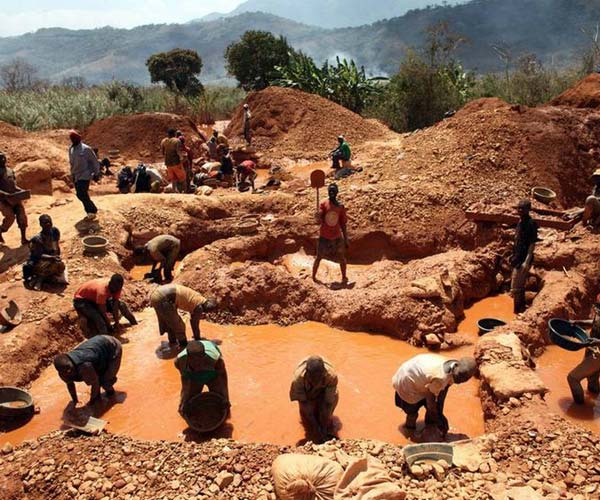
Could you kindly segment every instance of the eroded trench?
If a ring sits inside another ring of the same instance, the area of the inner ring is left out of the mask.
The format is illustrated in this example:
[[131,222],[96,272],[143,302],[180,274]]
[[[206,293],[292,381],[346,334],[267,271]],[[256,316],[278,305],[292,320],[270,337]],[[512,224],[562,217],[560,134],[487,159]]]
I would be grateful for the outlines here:
[[[17,443],[60,428],[64,419],[88,414],[108,420],[108,431],[149,440],[195,440],[225,436],[244,442],[264,442],[289,445],[301,442],[306,435],[298,417],[297,405],[289,401],[288,392],[293,370],[300,359],[311,354],[321,354],[335,365],[339,378],[340,402],[335,413],[339,437],[374,439],[395,443],[439,440],[436,430],[424,429],[422,417],[416,434],[407,434],[401,426],[404,415],[394,405],[391,377],[402,362],[426,350],[426,335],[437,335],[440,343],[432,347],[450,357],[472,356],[477,338],[477,320],[487,316],[512,321],[512,300],[505,292],[507,278],[496,253],[481,249],[473,252],[453,251],[412,261],[382,260],[382,254],[358,255],[349,262],[350,287],[332,287],[339,279],[339,265],[324,259],[318,276],[326,285],[314,285],[310,279],[314,248],[307,237],[295,235],[285,238],[250,236],[242,244],[239,237],[218,239],[187,253],[177,268],[176,281],[206,292],[218,282],[217,293],[226,298],[239,323],[259,323],[254,325],[201,322],[202,336],[223,340],[222,350],[227,365],[232,406],[231,417],[215,435],[199,436],[189,430],[177,410],[181,380],[172,362],[176,354],[159,335],[153,310],[147,308],[137,312],[141,325],[124,330],[124,356],[114,399],[104,399],[94,406],[70,406],[68,392],[52,367],[45,369],[30,390],[41,412],[25,424],[0,435],[0,442]],[[586,407],[573,407],[565,376],[580,359],[581,353],[567,353],[551,346],[538,360],[538,372],[551,391],[545,398],[551,410],[598,433],[599,402],[589,399]],[[479,381],[474,379],[450,390],[445,409],[451,426],[448,440],[479,436],[485,431]],[[150,268],[127,261],[130,277],[140,281]],[[318,296],[308,309],[299,306],[312,293]],[[79,383],[80,400],[87,401],[88,389]],[[267,301],[284,303],[277,308],[257,304]],[[296,297],[285,296],[291,290],[305,290]],[[530,288],[540,287],[543,280],[533,279]],[[284,309],[296,309],[296,314],[284,316]]]

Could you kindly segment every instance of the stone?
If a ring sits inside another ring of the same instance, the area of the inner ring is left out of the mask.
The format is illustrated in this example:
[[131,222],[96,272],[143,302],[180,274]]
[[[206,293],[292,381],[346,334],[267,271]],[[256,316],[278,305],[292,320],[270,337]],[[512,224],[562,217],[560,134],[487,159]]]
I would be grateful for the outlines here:
[[2,448],[2,453],[6,455],[12,453],[14,449],[13,445],[9,442],[6,442],[4,446]]
[[215,485],[216,483],[220,490],[222,490],[226,488],[232,483],[234,479],[234,475],[226,471],[222,471],[214,479]]
[[92,481],[97,479],[99,478],[99,474],[94,471],[87,471],[83,476],[83,480],[85,481],[92,480]]
[[434,348],[438,348],[440,347],[442,342],[437,335],[433,333],[430,333],[425,336],[425,344],[429,347]]
[[506,400],[520,397],[526,392],[538,394],[545,394],[548,390],[537,374],[523,364],[523,367],[517,367],[512,363],[504,361],[495,364],[485,363],[480,366],[480,373],[482,380],[488,384],[497,399]]
[[18,186],[24,189],[30,190],[34,194],[38,194],[51,195],[53,191],[52,186],[52,168],[47,159],[40,159],[34,161],[18,163],[14,169]]

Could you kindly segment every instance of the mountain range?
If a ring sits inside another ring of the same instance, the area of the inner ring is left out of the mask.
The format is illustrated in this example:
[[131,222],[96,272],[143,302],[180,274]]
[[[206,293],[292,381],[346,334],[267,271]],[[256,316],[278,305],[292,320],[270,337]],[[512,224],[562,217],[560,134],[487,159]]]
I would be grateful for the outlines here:
[[508,47],[513,56],[525,53],[535,53],[543,63],[558,66],[575,65],[583,47],[590,44],[581,28],[594,29],[600,18],[600,0],[473,0],[465,4],[449,5],[409,11],[405,15],[357,27],[329,29],[308,25],[265,13],[246,13],[221,19],[183,24],[148,25],[130,29],[101,28],[92,30],[42,29],[34,33],[0,39],[0,65],[18,56],[23,58],[38,68],[41,76],[57,81],[68,76],[82,76],[94,83],[112,79],[127,80],[145,84],[150,81],[144,61],[152,54],[178,47],[194,49],[201,55],[204,63],[201,78],[205,83],[227,82],[223,53],[228,44],[237,40],[247,29],[264,30],[285,36],[295,48],[303,50],[320,62],[338,55],[355,59],[373,74],[390,74],[396,71],[408,48],[422,45],[426,27],[440,21],[447,21],[453,30],[466,36],[469,42],[460,49],[459,56],[467,68],[478,71],[499,71],[504,67],[493,48],[496,44]]
[[447,0],[443,2],[436,0],[379,0],[368,2],[361,0],[304,0],[300,2],[296,0],[247,0],[229,13],[213,13],[203,17],[197,21],[210,21],[225,17],[230,17],[249,12],[262,12],[294,20],[301,23],[326,28],[334,28],[353,27],[368,24],[381,20],[401,16],[412,9],[421,9],[434,4],[454,4],[463,2],[466,0]]

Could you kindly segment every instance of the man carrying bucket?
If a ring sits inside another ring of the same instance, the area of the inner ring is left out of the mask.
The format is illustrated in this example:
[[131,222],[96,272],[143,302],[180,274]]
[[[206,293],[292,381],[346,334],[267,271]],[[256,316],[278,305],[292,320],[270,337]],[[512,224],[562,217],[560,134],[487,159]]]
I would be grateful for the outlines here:
[[323,258],[336,258],[339,262],[341,270],[343,283],[347,283],[346,266],[346,251],[349,245],[346,226],[347,222],[346,208],[337,200],[338,188],[336,184],[331,184],[328,189],[328,200],[323,201],[320,205],[317,217],[321,225],[317,249],[317,255],[313,265],[312,276],[313,281],[317,281],[316,277],[320,263]]
[[217,393],[223,398],[225,403],[229,404],[227,372],[223,358],[219,348],[215,343],[207,340],[196,340],[188,343],[186,348],[178,355],[174,365],[180,371],[182,388],[180,399],[179,412],[183,415],[183,409],[186,403],[194,397],[202,393],[204,386],[208,387],[209,391]]
[[588,391],[593,394],[600,394],[600,296],[599,294],[593,307],[593,318],[589,320],[576,320],[572,323],[584,326],[591,326],[590,346],[586,348],[583,360],[568,374],[567,379],[575,404],[585,404],[584,393],[581,382],[585,378],[587,378],[588,386]]

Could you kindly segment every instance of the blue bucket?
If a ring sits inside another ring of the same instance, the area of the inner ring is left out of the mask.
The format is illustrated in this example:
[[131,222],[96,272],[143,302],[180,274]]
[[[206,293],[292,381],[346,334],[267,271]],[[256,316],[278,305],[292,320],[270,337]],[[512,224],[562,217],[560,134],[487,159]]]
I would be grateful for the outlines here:
[[564,349],[571,351],[577,351],[587,347],[589,344],[589,338],[585,330],[567,320],[557,318],[553,318],[548,322],[550,333],[550,338],[553,343]]

